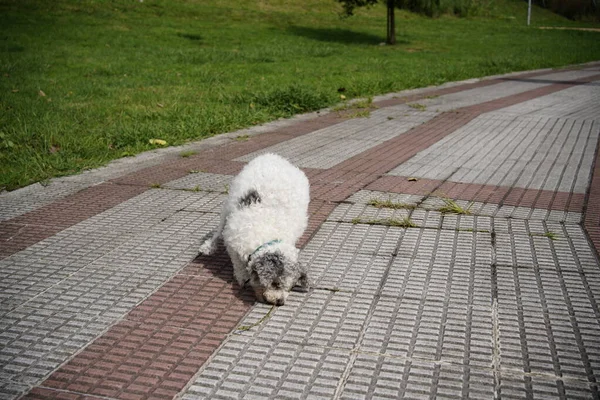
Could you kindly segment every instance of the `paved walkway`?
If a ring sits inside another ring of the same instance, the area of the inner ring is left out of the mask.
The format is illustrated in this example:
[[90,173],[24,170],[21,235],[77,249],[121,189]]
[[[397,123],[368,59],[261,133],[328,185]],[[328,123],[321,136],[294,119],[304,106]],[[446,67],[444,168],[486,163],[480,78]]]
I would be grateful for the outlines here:
[[[600,63],[563,70],[516,74],[379,97],[368,118],[353,118],[354,111],[316,113],[188,145],[198,153],[181,158],[181,149],[169,149],[113,163],[109,167],[0,195],[0,398],[55,399],[235,398],[276,399],[359,398],[600,399],[600,164],[597,160],[600,129]],[[254,303],[252,295],[233,284],[230,262],[222,250],[216,257],[195,257],[201,237],[214,228],[231,178],[255,155],[276,151],[304,169],[311,181],[310,225],[300,242],[302,262],[309,263],[315,283],[308,293],[293,292],[283,308]]]

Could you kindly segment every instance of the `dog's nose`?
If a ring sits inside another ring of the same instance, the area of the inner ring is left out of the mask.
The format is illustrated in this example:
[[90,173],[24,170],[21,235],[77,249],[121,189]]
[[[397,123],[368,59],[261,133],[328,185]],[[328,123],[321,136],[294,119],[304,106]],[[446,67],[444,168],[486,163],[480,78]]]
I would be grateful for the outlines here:
[[280,306],[284,305],[285,301],[283,298],[280,298],[276,300],[275,304],[276,306]]

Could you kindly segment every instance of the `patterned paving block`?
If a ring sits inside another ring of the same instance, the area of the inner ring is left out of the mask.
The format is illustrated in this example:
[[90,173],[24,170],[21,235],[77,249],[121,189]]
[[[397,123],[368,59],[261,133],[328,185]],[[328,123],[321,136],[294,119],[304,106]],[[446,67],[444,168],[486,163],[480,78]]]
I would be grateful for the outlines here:
[[377,208],[372,206],[361,204],[340,204],[328,217],[329,221],[353,223],[372,224],[382,224],[386,221],[396,221],[399,223],[410,217],[412,210],[410,207],[401,209],[385,208]]
[[201,372],[182,397],[184,399],[217,399],[242,398],[297,399],[301,398],[320,399],[331,399],[336,390],[337,385],[343,373],[349,358],[348,352],[336,349],[324,348],[286,342],[278,342],[241,335],[233,335],[223,346],[221,350]]
[[28,385],[16,383],[9,381],[5,381],[0,378],[0,399],[7,400],[15,398],[18,398],[27,391],[31,388]]
[[[353,254],[343,253],[333,254],[321,253],[308,262],[310,269],[311,277],[316,287],[338,290],[353,291],[375,294],[379,289],[390,261],[390,256],[379,256],[360,254]],[[309,253],[302,258],[307,257]]]
[[491,235],[489,232],[475,231],[440,230],[425,228],[408,228],[403,235],[398,247],[397,256],[404,258],[412,258],[429,259],[444,263],[450,263],[454,261],[461,261],[483,265],[491,265],[492,259],[492,248]]
[[75,193],[87,187],[87,185],[82,183],[60,182],[51,182],[46,185],[37,184],[31,185],[21,189],[10,192],[0,194],[0,221],[4,221],[26,213]]
[[481,306],[473,307],[458,306],[432,297],[424,299],[413,299],[408,296],[400,297],[392,297],[382,296],[376,304],[369,324],[366,329],[360,348],[361,351],[395,357],[424,360],[432,362],[449,363],[485,367],[490,367],[492,358],[492,343],[491,339],[492,325],[490,307]]
[[430,113],[421,113],[409,110],[405,108],[397,117],[374,115],[372,121],[369,117],[363,121],[355,119],[302,136],[244,156],[237,159],[237,161],[248,161],[260,154],[272,152],[281,155],[300,167],[325,169],[330,168],[387,140],[394,138],[423,123],[433,118],[436,114]]
[[[120,236],[108,235],[90,235],[86,232],[78,232],[76,227],[38,244],[53,257],[32,258],[31,254],[40,257],[39,253],[26,251],[29,255],[22,254],[1,261],[4,273],[0,283],[8,289],[4,294],[3,308],[7,311],[26,303],[30,306],[52,309],[62,309],[66,307],[76,312],[99,314],[109,317],[108,313],[118,316],[139,301],[181,267],[196,254],[196,248],[200,238],[216,225],[213,216],[190,213],[178,213],[143,233],[136,235],[129,234]],[[70,244],[71,237],[76,240]]]
[[538,399],[592,399],[598,397],[598,388],[585,382],[577,380],[565,379],[559,377],[532,375],[533,376],[524,375],[508,374],[503,372],[499,392],[499,397],[503,399],[521,399],[525,398]]
[[41,261],[34,263],[21,259],[14,258],[5,260],[0,263],[2,269],[0,272],[0,312],[3,314],[26,302],[28,300],[38,295],[45,290],[63,280],[78,270],[80,267],[45,262]]
[[[425,150],[418,153],[406,162],[389,172],[389,175],[408,176],[417,176],[422,178],[435,179],[446,179],[447,169],[436,168],[436,163],[447,167],[451,165],[456,165],[455,169],[470,160],[474,154],[479,154],[482,150],[476,146],[465,146],[464,138],[477,135],[478,139],[488,143],[491,138],[498,138],[490,141],[495,142],[499,140],[499,134],[505,130],[510,126],[511,120],[507,118],[485,118],[485,116],[479,116],[451,134],[442,139]],[[458,148],[459,145],[462,151],[452,151],[453,148]]]
[[307,293],[291,292],[287,299],[285,307],[280,307],[271,311],[271,315],[265,320],[266,315],[271,307],[266,305],[257,305],[239,324],[237,333],[263,340],[281,341],[316,346],[342,348],[349,350],[354,348],[360,338],[362,328],[368,316],[374,297],[372,293],[352,293],[348,291],[333,291],[317,287]]
[[409,398],[414,399],[427,399],[434,398],[445,399],[468,398],[493,398],[494,384],[492,371],[481,368],[474,368],[467,365],[463,366],[430,363],[420,360],[407,360],[403,358],[386,357],[363,354],[359,354],[345,383],[341,397],[343,399],[362,399],[366,398],[387,399]]
[[[176,213],[144,232],[131,236],[119,246],[112,248],[107,253],[97,254],[96,258],[75,268],[77,257],[65,267],[52,270],[39,271],[45,264],[30,258],[30,264],[23,266],[32,272],[19,276],[24,285],[33,276],[41,275],[38,284],[45,285],[44,290],[36,294],[29,292],[27,286],[22,286],[21,304],[12,303],[13,310],[3,318],[6,342],[3,351],[7,354],[29,354],[25,362],[20,358],[6,360],[3,376],[16,382],[37,383],[67,359],[82,348],[167,281],[171,275],[184,266],[196,253],[197,242],[216,224],[214,215],[191,213]],[[79,231],[76,225],[65,234],[67,238],[76,233],[83,237],[88,237],[85,227]],[[54,336],[58,338],[48,345],[37,345]],[[26,258],[14,256],[2,262],[18,260],[22,262]],[[82,251],[89,242],[82,241],[83,248],[75,246],[70,247]],[[33,342],[36,346],[27,347],[32,335],[36,338]],[[21,324],[18,320],[23,320],[27,329],[17,329]],[[48,241],[60,244],[59,238],[54,237]],[[66,277],[64,270],[68,267],[70,272]],[[69,329],[73,331],[66,336],[64,332]],[[48,251],[52,252],[53,246],[49,244]]]
[[477,104],[528,91],[549,84],[548,82],[537,82],[534,80],[530,82],[519,82],[504,80],[487,87],[476,88],[456,93],[448,94],[432,98],[428,98],[417,101],[429,110],[444,111],[449,111]]
[[[529,189],[555,190],[578,193],[585,193],[589,178],[589,169],[593,160],[593,149],[600,133],[600,127],[588,122],[578,122],[573,120],[550,118],[490,118],[484,114],[427,149],[422,151],[403,164],[389,172],[390,175],[405,176],[413,176],[426,179],[449,180],[455,182],[491,185],[512,186]],[[474,147],[472,143],[482,143]]]
[[[600,335],[600,322],[598,310],[598,300],[599,296],[597,283],[600,278],[600,268],[580,227],[559,225],[553,229],[561,229],[558,240],[515,233],[508,242],[496,243],[499,248],[496,275],[501,352],[503,369],[525,373],[552,375],[578,381],[597,382],[600,375],[599,351]],[[527,392],[531,392],[531,379],[525,379]]]
[[0,326],[0,339],[4,345],[0,350],[0,356],[3,360],[0,372],[0,378],[19,383],[37,384],[42,379],[73,354],[78,351],[109,326],[109,321],[66,312],[59,312],[26,308],[21,308],[8,315],[3,316]]
[[217,277],[209,278],[205,276],[178,275],[157,291],[123,320],[114,325],[104,334],[84,349],[77,357],[60,368],[44,383],[45,387],[117,398],[142,397],[171,398],[188,382],[211,354],[217,344],[223,340],[246,310],[251,302],[247,293],[241,295],[237,288]]
[[489,307],[492,302],[492,272],[489,265],[474,264],[460,260],[456,260],[447,262],[421,258],[395,258],[390,267],[388,275],[382,286],[381,294],[395,298],[406,298],[412,301],[438,301],[441,305],[445,302],[453,307],[463,308],[476,307]]
[[198,173],[194,173],[163,185],[165,188],[191,190],[197,192],[201,191],[216,192],[226,193],[233,177],[229,175],[205,173],[200,172]]
[[421,202],[424,197],[422,196],[406,194],[391,193],[376,191],[364,190],[360,190],[348,198],[347,202],[351,203],[355,203],[366,204],[373,200],[377,200],[385,202],[388,201],[394,203],[400,203],[405,204],[416,205]]
[[303,250],[301,254],[301,261],[310,264],[318,257],[322,257],[326,254],[334,255],[342,253],[351,255],[359,253],[372,255],[387,256],[392,255],[395,251],[399,240],[405,230],[401,228],[373,225],[326,222],[321,227],[309,243]]
[[[198,212],[207,212],[220,214],[222,207],[222,205],[227,196],[225,193],[213,192],[203,192],[201,196],[199,196],[191,203],[184,208],[182,208],[183,211]],[[214,217],[218,219],[217,215]]]
[[[362,190],[349,197],[345,202],[352,203],[365,204],[373,200],[394,203],[406,204],[427,210],[434,211],[455,203],[461,208],[469,212],[466,216],[450,213],[444,213],[442,223],[442,229],[456,229],[448,225],[454,223],[454,220],[459,220],[459,229],[491,230],[491,219],[481,217],[496,217],[514,219],[542,220],[563,222],[571,224],[577,224],[581,222],[582,214],[577,212],[571,212],[502,205],[467,200],[453,199],[446,197],[415,195],[366,190]],[[339,216],[341,212],[347,209],[355,210],[357,208],[346,205],[345,208],[340,208],[335,215]],[[422,211],[412,213],[413,218],[418,217]],[[435,224],[435,218],[431,218],[431,224]]]
[[180,210],[207,203],[219,195],[215,193],[178,191],[161,189],[151,189],[102,213],[96,215],[77,225],[74,229],[84,232],[91,232],[95,231],[104,232],[143,232],[160,223]]
[[[600,96],[597,89],[598,85],[598,81],[567,88],[551,95],[534,99],[503,109],[501,113],[515,115],[522,115],[533,114],[551,117],[571,118],[581,120],[597,120],[600,114],[600,110],[598,102]],[[592,70],[587,74],[593,74]]]

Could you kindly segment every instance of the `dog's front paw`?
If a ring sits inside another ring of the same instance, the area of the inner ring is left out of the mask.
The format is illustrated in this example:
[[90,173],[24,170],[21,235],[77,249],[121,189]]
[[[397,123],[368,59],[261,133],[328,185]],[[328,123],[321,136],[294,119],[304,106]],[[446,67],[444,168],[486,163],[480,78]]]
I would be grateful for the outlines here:
[[216,250],[216,241],[212,240],[209,239],[202,244],[199,249],[199,255],[212,255]]

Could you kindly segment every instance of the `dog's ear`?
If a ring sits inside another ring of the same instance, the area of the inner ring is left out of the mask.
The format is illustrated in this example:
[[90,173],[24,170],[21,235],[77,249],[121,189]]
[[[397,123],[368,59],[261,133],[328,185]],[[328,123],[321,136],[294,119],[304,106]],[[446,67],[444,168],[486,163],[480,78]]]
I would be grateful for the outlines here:
[[298,265],[300,273],[300,277],[299,277],[297,285],[302,289],[306,291],[310,289],[311,283],[311,281],[308,274],[308,270],[307,266],[301,263],[298,264]]

